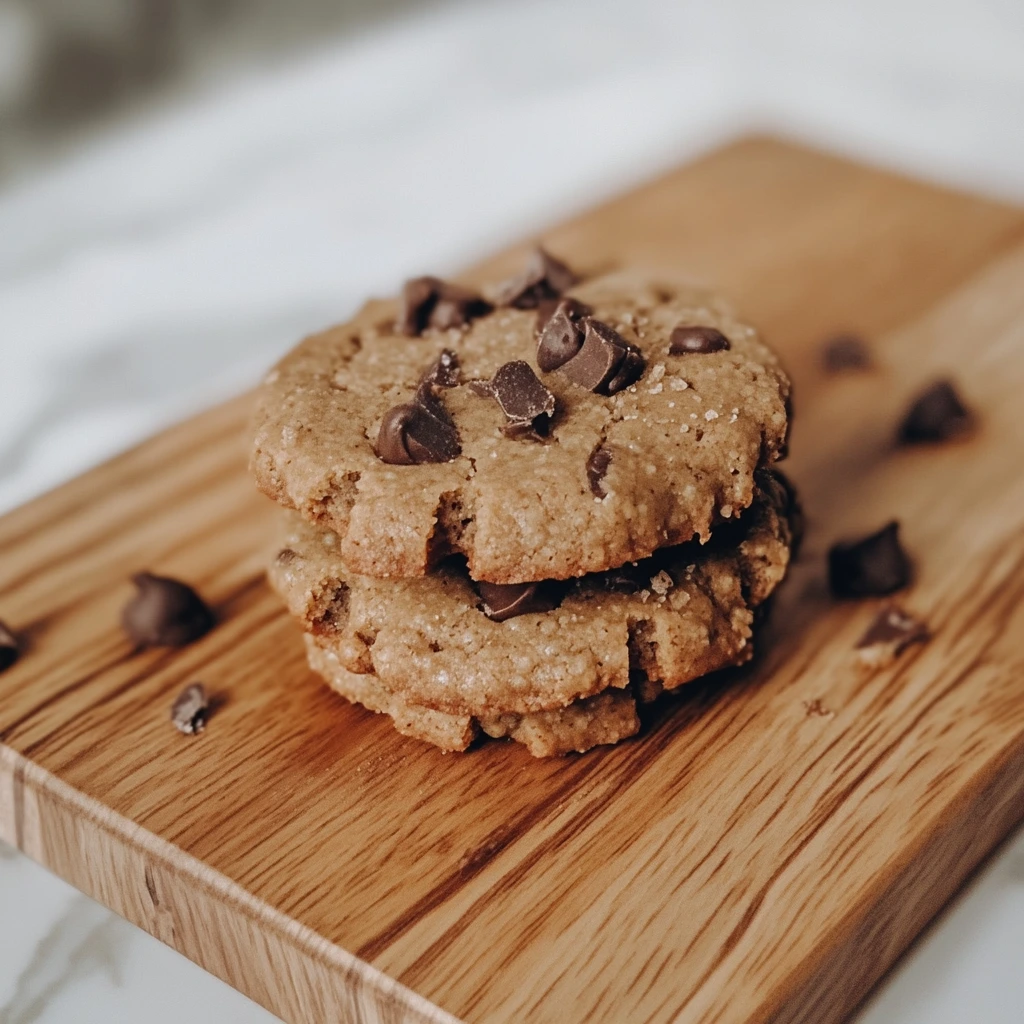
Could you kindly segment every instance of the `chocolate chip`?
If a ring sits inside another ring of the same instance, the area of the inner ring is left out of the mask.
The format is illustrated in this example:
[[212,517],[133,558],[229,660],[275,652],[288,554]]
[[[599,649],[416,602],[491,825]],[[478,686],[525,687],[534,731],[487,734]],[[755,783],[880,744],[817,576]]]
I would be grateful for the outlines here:
[[187,645],[207,633],[215,623],[213,613],[190,586],[177,580],[143,572],[131,577],[139,592],[125,605],[122,614],[123,628],[134,643],[144,646],[164,646],[179,647]]
[[872,357],[869,347],[861,337],[851,334],[839,334],[825,341],[822,346],[820,355],[822,367],[826,373],[835,374],[867,370],[872,367]]
[[563,263],[553,257],[539,246],[529,256],[525,268],[521,273],[502,284],[497,290],[498,301],[503,305],[524,309],[536,308],[540,302],[558,297],[577,282],[577,276]]
[[19,643],[15,634],[0,620],[0,673],[9,668],[17,661],[20,651]]
[[607,493],[604,487],[603,482],[612,459],[612,453],[610,449],[599,445],[591,453],[588,459],[586,468],[590,490],[598,498],[604,498]]
[[380,460],[390,465],[403,465],[450,462],[462,452],[457,430],[446,415],[442,418],[443,407],[429,389],[429,385],[421,385],[416,401],[393,406],[383,417],[375,446],[375,453]]
[[509,436],[546,435],[556,406],[555,396],[542,384],[528,363],[520,359],[501,365],[489,382],[474,382],[474,389],[480,394],[488,394],[496,399],[507,419],[506,432]]
[[574,384],[600,394],[614,394],[635,382],[643,372],[646,362],[640,350],[628,342],[607,324],[589,317],[584,322],[585,331],[583,344],[578,353],[560,367],[560,371]]
[[178,696],[173,703],[171,710],[171,721],[180,732],[191,735],[201,733],[205,727],[208,718],[209,704],[203,683],[193,683],[186,687]]
[[539,582],[503,585],[480,581],[476,585],[482,601],[482,609],[486,615],[494,621],[501,622],[513,617],[530,613],[551,611],[560,603],[559,595],[556,587],[547,582]]
[[856,645],[859,661],[871,667],[882,667],[890,663],[912,644],[926,642],[929,638],[929,631],[924,623],[894,605],[890,605],[882,610]]
[[[537,352],[537,361],[541,371],[550,372],[561,366],[579,352],[584,340],[584,328],[581,321],[591,313],[590,307],[571,298],[563,298],[555,303],[540,330]],[[542,316],[538,313],[538,326]]]
[[396,327],[400,332],[410,336],[416,336],[422,333],[428,326],[441,329],[463,326],[475,318],[485,315],[493,308],[475,292],[432,276],[424,276],[408,280],[404,285]]
[[450,388],[458,386],[460,382],[460,364],[458,356],[453,350],[445,348],[422,376],[421,383],[437,385],[442,388]]
[[650,575],[646,568],[635,564],[628,564],[606,571],[600,575],[600,580],[604,588],[612,592],[630,595],[638,593],[649,583]]
[[688,325],[679,325],[671,333],[669,351],[671,355],[677,355],[693,353],[698,354],[706,354],[730,349],[730,343],[727,337],[720,331],[710,326]]
[[834,595],[841,598],[859,598],[885,595],[906,586],[910,581],[912,570],[910,561],[900,544],[898,535],[899,525],[894,520],[877,532],[857,541],[836,544],[830,549],[828,557],[830,586]]
[[904,443],[936,443],[967,433],[974,424],[973,414],[966,408],[951,381],[942,380],[933,384],[913,401],[899,429],[899,440]]

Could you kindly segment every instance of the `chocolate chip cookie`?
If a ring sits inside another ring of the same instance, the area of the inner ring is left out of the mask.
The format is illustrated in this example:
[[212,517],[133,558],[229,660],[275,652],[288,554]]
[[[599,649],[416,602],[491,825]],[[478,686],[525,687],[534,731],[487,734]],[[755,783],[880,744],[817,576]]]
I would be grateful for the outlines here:
[[661,550],[647,559],[575,580],[506,585],[473,582],[460,558],[449,558],[428,576],[386,582],[350,572],[341,537],[291,514],[281,549],[270,570],[270,579],[294,615],[347,672],[374,675],[382,687],[408,703],[451,715],[490,720],[503,715],[526,715],[555,710],[604,692],[624,691],[633,683],[647,697],[750,657],[754,610],[768,598],[786,572],[792,541],[792,495],[774,474],[760,471],[756,501],[740,518],[719,527],[707,545],[694,541]]
[[616,690],[574,702],[564,708],[524,715],[504,714],[479,719],[463,714],[450,714],[415,705],[384,687],[374,674],[354,674],[343,666],[337,656],[317,638],[307,635],[305,639],[310,666],[340,695],[375,712],[387,714],[400,734],[430,743],[446,751],[464,751],[481,732],[494,738],[508,737],[526,746],[534,757],[545,757],[588,750],[597,745],[612,744],[635,734],[639,728],[635,698],[629,690]]
[[[549,254],[539,253],[519,277],[485,297],[433,277],[410,281],[399,302],[372,301],[350,322],[307,339],[270,373],[260,391],[251,465],[259,485],[270,497],[339,537],[331,562],[346,573],[379,578],[419,578],[452,556],[465,557],[465,571],[444,570],[424,588],[438,588],[461,609],[474,593],[471,581],[510,584],[571,579],[647,558],[659,549],[710,537],[713,529],[740,516],[754,499],[755,473],[777,461],[785,447],[789,382],[772,350],[726,304],[710,293],[638,273],[614,273],[582,281]],[[608,663],[587,653],[584,637],[566,679],[587,678],[590,686],[624,678],[625,623],[617,624]],[[616,601],[569,596],[561,614],[576,601],[608,610]],[[704,581],[691,599],[715,604]],[[537,670],[542,680],[571,666]],[[734,611],[740,598],[723,597],[721,606]],[[526,685],[520,705],[532,708]]]

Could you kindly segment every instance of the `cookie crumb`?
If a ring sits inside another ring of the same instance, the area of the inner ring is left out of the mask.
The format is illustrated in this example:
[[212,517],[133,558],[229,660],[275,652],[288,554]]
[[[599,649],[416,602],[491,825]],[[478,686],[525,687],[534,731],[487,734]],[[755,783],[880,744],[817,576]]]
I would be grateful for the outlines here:
[[823,702],[819,698],[808,701],[803,701],[806,718],[817,717],[830,718],[834,717],[835,713],[824,706]]
[[664,570],[660,570],[650,581],[650,589],[660,596],[665,596],[674,585],[673,578]]
[[675,391],[683,391],[688,389],[689,385],[687,381],[680,378],[672,378],[669,383],[670,388]]

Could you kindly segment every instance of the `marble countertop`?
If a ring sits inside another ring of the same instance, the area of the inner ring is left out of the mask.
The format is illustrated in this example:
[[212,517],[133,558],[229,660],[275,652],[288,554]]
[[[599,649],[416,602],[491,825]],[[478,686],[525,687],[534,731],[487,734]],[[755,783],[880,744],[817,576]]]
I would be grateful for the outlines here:
[[[287,65],[204,84],[93,138],[49,167],[0,191],[0,508],[9,508],[203,405],[240,389],[303,332],[343,317],[364,297],[424,268],[444,272],[746,129],[776,130],[933,179],[1024,202],[1024,7],[1016,0],[864,0],[860,3],[736,0],[722,2],[491,0],[437,6],[343,39],[329,40]],[[0,1024],[137,1021],[254,1022],[272,1020],[265,1011],[11,851],[0,846]],[[861,1014],[860,1024],[930,1024],[1019,1021],[1024,989],[1018,965],[1024,948],[1024,834],[1006,844],[888,978]]]

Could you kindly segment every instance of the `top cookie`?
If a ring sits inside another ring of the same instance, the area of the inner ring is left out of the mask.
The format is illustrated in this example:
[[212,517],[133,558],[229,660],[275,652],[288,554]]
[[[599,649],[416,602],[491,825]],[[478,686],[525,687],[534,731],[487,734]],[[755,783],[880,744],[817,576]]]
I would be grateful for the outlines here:
[[[276,500],[340,535],[340,556],[350,571],[379,578],[419,576],[452,552],[466,555],[471,578],[498,583],[570,578],[622,565],[697,536],[706,541],[716,523],[736,516],[753,501],[755,471],[778,460],[785,447],[789,382],[772,350],[719,299],[707,291],[628,271],[601,276],[569,288],[568,271],[507,283],[496,308],[465,291],[428,278],[409,283],[403,302],[369,302],[352,322],[306,339],[272,371],[260,389],[252,464],[260,488]],[[557,291],[574,300],[557,304]]]

